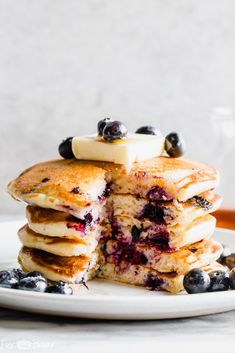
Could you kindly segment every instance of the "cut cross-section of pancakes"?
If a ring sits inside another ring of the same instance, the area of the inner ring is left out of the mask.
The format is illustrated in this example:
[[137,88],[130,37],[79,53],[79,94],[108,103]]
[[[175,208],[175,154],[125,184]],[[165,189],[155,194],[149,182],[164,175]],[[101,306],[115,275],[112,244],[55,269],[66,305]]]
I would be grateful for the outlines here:
[[218,184],[219,178],[218,173],[214,168],[206,166],[203,164],[176,158],[160,157],[133,164],[131,171],[127,172],[124,167],[111,165],[112,173],[112,179],[114,186],[115,193],[138,195],[141,197],[146,198],[152,201],[162,201],[172,200],[185,201],[204,192],[215,188]]
[[[151,268],[141,265],[131,265],[123,271],[118,270],[113,263],[106,262],[98,271],[98,277],[105,279],[122,282],[127,284],[131,284],[146,287],[152,290],[161,291],[167,291],[171,293],[175,294],[183,290],[183,280],[184,276],[173,272],[169,273],[161,273]],[[201,268],[207,272],[218,270],[222,270],[225,268],[217,262]]]
[[165,201],[152,202],[143,198],[137,198],[132,195],[112,195],[109,199],[110,207],[113,207],[113,216],[115,217],[122,216],[136,218],[140,220],[146,218],[156,222],[160,222],[164,221],[165,223],[170,225],[179,224],[186,224],[192,222],[194,219],[213,212],[218,209],[221,203],[221,197],[210,191],[202,194],[200,196],[194,197],[184,202],[179,202],[175,200],[173,201],[175,202]]
[[123,166],[104,162],[69,160],[55,160],[38,164],[26,170],[16,179],[8,184],[8,190],[12,197],[27,202],[26,214],[28,222],[18,233],[23,246],[19,256],[21,267],[28,271],[41,271],[49,280],[74,282],[85,281],[97,274],[100,277],[151,287],[146,278],[157,277],[161,284],[155,288],[175,292],[182,290],[182,276],[193,267],[204,267],[214,263],[220,255],[222,246],[210,239],[215,229],[215,218],[209,215],[220,207],[221,197],[214,192],[219,180],[217,170],[199,163],[165,157],[159,157],[134,164],[129,172]]
[[124,270],[130,265],[134,264],[137,265],[144,265],[160,272],[175,272],[179,274],[185,274],[193,268],[205,266],[212,262],[216,261],[221,254],[222,250],[221,244],[211,239],[205,239],[197,243],[191,244],[190,246],[184,247],[177,251],[171,252],[156,250],[153,246],[148,246],[138,243],[128,245],[128,244],[114,240],[110,240],[102,247],[101,245],[101,252],[104,262],[114,263],[117,269]]
[[153,222],[146,220],[141,221],[137,219],[126,217],[115,217],[112,222],[112,231],[111,235],[107,230],[107,237],[110,236],[119,240],[129,243],[138,241],[144,244],[155,246],[159,250],[176,250],[186,245],[202,240],[203,238],[212,236],[214,232],[216,223],[216,218],[210,215],[207,215],[202,217],[197,218],[192,222],[188,224],[178,224],[174,226],[167,226],[165,223]]

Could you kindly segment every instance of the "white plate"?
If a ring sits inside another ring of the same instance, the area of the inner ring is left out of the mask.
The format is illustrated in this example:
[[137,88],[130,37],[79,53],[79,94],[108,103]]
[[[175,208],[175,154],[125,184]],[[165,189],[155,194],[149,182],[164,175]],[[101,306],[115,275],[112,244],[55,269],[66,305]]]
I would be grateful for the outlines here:
[[[157,319],[174,318],[196,316],[227,311],[235,309],[235,291],[230,291],[189,295],[184,293],[177,295],[149,291],[143,288],[98,280],[94,280],[89,283],[89,291],[85,288],[81,288],[76,295],[70,296],[51,294],[29,292],[10,289],[0,288],[0,305],[3,307],[37,313],[87,318],[110,319],[129,319],[133,320],[142,319]],[[6,269],[17,266],[17,255],[20,245],[16,235],[17,230],[24,224],[23,221],[0,222],[0,233],[3,241],[0,250],[0,269]],[[235,232],[227,230],[223,230],[217,229],[214,238],[228,245],[235,251]]]

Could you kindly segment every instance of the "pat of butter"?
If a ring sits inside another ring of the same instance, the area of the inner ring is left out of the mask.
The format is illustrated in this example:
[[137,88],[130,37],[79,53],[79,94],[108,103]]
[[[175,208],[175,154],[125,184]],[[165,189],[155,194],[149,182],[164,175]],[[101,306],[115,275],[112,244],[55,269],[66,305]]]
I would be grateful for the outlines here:
[[149,135],[130,133],[125,139],[114,141],[116,142],[107,142],[99,138],[95,135],[84,136],[80,137],[74,137],[72,141],[72,148],[75,158],[82,160],[91,160],[111,162],[128,166],[132,166],[132,163],[141,161],[162,155],[164,147],[164,138],[161,134],[157,136],[153,135]]

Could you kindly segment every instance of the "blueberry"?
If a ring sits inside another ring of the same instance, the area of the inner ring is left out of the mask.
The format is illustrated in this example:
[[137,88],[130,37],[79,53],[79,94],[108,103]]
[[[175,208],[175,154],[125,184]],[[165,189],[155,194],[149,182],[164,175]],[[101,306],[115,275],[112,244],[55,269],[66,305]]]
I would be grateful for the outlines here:
[[37,278],[38,280],[42,280],[46,281],[46,278],[42,275],[43,274],[37,271],[31,271],[33,272],[29,272],[25,274],[24,278],[29,278],[29,277],[33,278]]
[[143,126],[139,128],[138,128],[135,133],[139,134],[154,135],[160,135],[160,131],[155,127],[151,126]]
[[182,156],[184,153],[185,148],[185,144],[184,140],[181,135],[174,132],[168,134],[165,139],[165,149],[167,153],[170,157],[176,158]]
[[105,127],[108,122],[112,122],[114,120],[110,118],[106,118],[104,119],[99,121],[97,125],[98,135],[99,136],[103,136],[103,131]]
[[219,263],[224,264],[225,258],[230,255],[231,255],[231,249],[227,246],[223,244],[220,244],[223,246],[223,250],[222,254],[221,254],[219,259],[217,260]]
[[146,197],[147,195],[148,200],[153,201],[172,201],[173,197],[162,188],[158,186],[155,186],[148,191]]
[[124,138],[127,134],[127,129],[124,124],[123,124],[119,121],[111,121],[113,122],[108,122],[104,128],[103,132],[103,136],[104,140],[109,141],[113,141]]
[[160,206],[152,204],[148,203],[150,204],[145,204],[142,214],[140,218],[147,218],[152,221],[155,222],[160,222],[164,221],[164,209]]
[[230,288],[234,290],[235,288],[235,269],[234,269],[230,271],[229,276]]
[[13,269],[12,271],[17,277],[19,281],[21,279],[24,278],[25,274],[22,270],[18,268],[19,269]]
[[141,229],[140,229],[135,225],[133,225],[131,229],[132,240],[133,242],[137,242],[139,240],[141,233]]
[[46,280],[39,277],[26,277],[22,279],[21,279],[18,284],[18,289],[22,290],[40,292],[45,292],[47,285],[47,284]]
[[90,212],[88,213],[84,216],[84,218],[86,225],[91,225],[93,220],[93,217],[91,213]]
[[209,289],[210,292],[221,291],[223,291],[228,290],[229,286],[229,278],[226,272],[222,270],[216,270],[209,273],[210,281],[211,281]]
[[13,271],[9,271],[3,270],[5,271],[0,271],[0,287],[9,288],[16,288],[18,284],[19,278],[17,274]]
[[155,290],[158,291],[156,290],[161,290],[163,283],[164,285],[164,280],[152,274],[149,274],[147,277],[147,278],[145,282],[145,286],[149,289],[153,291]]
[[210,286],[210,278],[208,274],[204,271],[200,269],[192,269],[188,274],[184,276],[183,283],[185,290],[190,294],[207,292]]
[[55,284],[47,287],[46,291],[47,293],[62,294],[70,295],[73,294],[73,290],[72,289],[67,283],[63,282],[59,282]]
[[135,133],[137,134],[150,135],[161,135],[161,133],[156,127],[147,125],[146,126],[142,126],[137,129]]
[[234,268],[235,266],[235,254],[233,253],[227,256],[223,259],[223,264],[227,266],[230,270]]
[[68,159],[74,158],[74,155],[72,149],[72,141],[73,137],[69,137],[67,138],[61,142],[58,149],[59,153],[63,158]]

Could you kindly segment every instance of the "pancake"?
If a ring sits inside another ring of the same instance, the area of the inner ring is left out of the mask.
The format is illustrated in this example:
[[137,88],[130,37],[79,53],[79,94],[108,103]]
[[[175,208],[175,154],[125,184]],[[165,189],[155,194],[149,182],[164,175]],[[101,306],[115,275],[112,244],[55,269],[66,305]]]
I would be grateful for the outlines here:
[[94,277],[97,266],[97,253],[95,252],[89,257],[85,255],[69,257],[57,256],[38,249],[32,249],[25,247],[23,247],[20,252],[18,258],[19,263],[24,271],[38,271],[42,273],[48,280],[55,281],[63,281],[71,283],[82,283]]
[[113,214],[114,217],[125,216],[140,219],[148,218],[152,221],[160,222],[163,221],[170,225],[191,223],[194,219],[215,211],[220,207],[222,199],[219,195],[216,195],[214,191],[210,191],[204,193],[185,202],[179,202],[175,200],[172,202],[163,201],[153,202],[148,201],[142,198],[137,198],[132,195],[111,195],[106,207],[112,208]]
[[[19,262],[24,270],[42,272],[49,280],[79,283],[94,277],[99,263],[98,257],[97,240],[102,244],[107,243],[100,271],[98,276],[149,287],[151,282],[157,283],[155,288],[178,293],[182,288],[183,273],[195,266],[203,266],[215,260],[221,252],[221,246],[209,239],[215,230],[215,218],[207,214],[218,208],[221,200],[212,190],[217,186],[219,177],[216,170],[202,164],[176,158],[159,157],[133,164],[131,170],[126,170],[124,166],[111,163],[60,159],[37,164],[26,170],[17,178],[8,184],[8,191],[15,199],[25,201],[28,205],[26,212],[29,223],[18,232],[23,246],[19,254]],[[122,264],[117,266],[115,255],[109,253],[120,242],[124,243],[123,247],[127,250],[132,246],[146,261],[137,264],[134,257],[128,261],[118,261]],[[193,247],[181,248],[193,243]]]
[[211,239],[206,239],[186,247],[184,247],[177,251],[173,252],[164,252],[160,251],[153,246],[147,246],[140,243],[133,243],[129,245],[114,240],[110,240],[103,246],[101,246],[101,258],[105,261],[111,263],[113,262],[117,268],[123,270],[131,265],[144,265],[160,272],[175,272],[178,274],[184,274],[188,272],[192,269],[204,266],[216,261],[220,256],[222,252],[222,245]]
[[[161,157],[156,157],[151,159],[134,164],[131,170],[127,171],[124,167],[110,164],[109,166],[109,170],[111,170],[114,193],[128,194],[137,195],[141,197],[146,198],[152,201],[160,201],[158,200],[169,201],[175,199],[179,201],[185,201],[206,191],[213,189],[218,185],[219,177],[217,170],[213,168],[197,162],[184,160],[179,158]],[[107,164],[103,163],[104,167],[108,170]]]
[[97,217],[95,204],[102,199],[105,194],[105,190],[108,184],[113,183],[111,188],[114,193],[138,195],[151,201],[169,201],[175,199],[179,201],[184,201],[204,192],[215,188],[218,183],[218,174],[216,170],[205,165],[176,158],[160,157],[155,158],[134,164],[131,170],[127,172],[124,166],[110,163],[101,162],[70,160],[55,160],[37,164],[26,170],[17,178],[8,184],[8,191],[15,198],[30,204],[46,208],[50,208],[62,211],[66,211],[84,220],[84,216],[90,212],[95,212],[94,217]]
[[61,159],[37,164],[26,170],[16,179],[8,184],[8,191],[15,199],[24,201],[29,204],[68,212],[79,218],[84,219],[86,215],[90,214],[93,219],[97,219],[99,215],[99,211],[100,199],[105,191],[106,186],[105,175],[105,170],[91,164],[75,160],[67,160]]
[[[134,285],[147,287],[149,289],[159,291],[167,291],[173,294],[176,294],[183,290],[183,280],[184,276],[174,273],[161,273],[145,266],[139,265],[132,265],[128,267],[125,271],[118,271],[114,264],[110,263],[106,263],[105,265],[102,265],[98,271],[98,277],[101,278],[120,282]],[[202,268],[206,271],[209,272],[216,270],[224,270],[224,267],[218,263],[214,263]]]
[[210,215],[206,215],[195,219],[192,223],[179,224],[172,226],[168,226],[163,222],[155,223],[148,220],[140,220],[128,217],[114,217],[112,224],[112,232],[107,230],[106,237],[111,237],[123,242],[129,243],[137,241],[147,245],[151,245],[155,247],[159,247],[160,250],[176,250],[186,245],[194,243],[213,235],[216,224],[216,218]]
[[84,239],[92,232],[94,237],[98,238],[99,234],[101,231],[101,226],[93,222],[89,223],[83,220],[77,218],[67,213],[35,206],[26,206],[26,215],[30,229],[31,229],[37,233],[53,237],[68,236],[74,237],[80,239]]
[[27,247],[32,248],[43,250],[50,253],[61,256],[69,256],[90,255],[96,248],[98,242],[93,234],[91,233],[85,238],[80,238],[68,236],[58,237],[53,236],[53,237],[37,233],[30,229],[27,224],[18,231],[18,235],[20,240],[23,245]]

